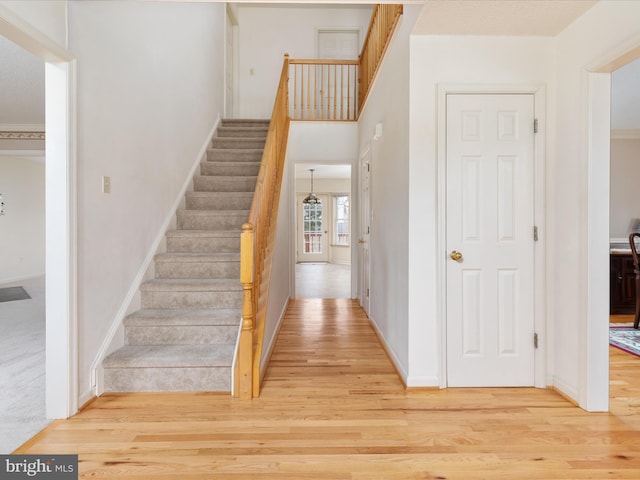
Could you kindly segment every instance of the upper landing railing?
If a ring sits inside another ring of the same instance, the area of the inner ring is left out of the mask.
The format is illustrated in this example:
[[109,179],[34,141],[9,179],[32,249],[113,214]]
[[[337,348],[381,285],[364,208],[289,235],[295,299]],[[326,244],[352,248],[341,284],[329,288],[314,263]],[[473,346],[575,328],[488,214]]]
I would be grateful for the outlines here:
[[292,120],[303,121],[307,120],[314,121],[324,120],[335,121],[356,121],[363,106],[394,30],[403,11],[403,5],[379,4],[374,9],[361,54],[357,60],[302,60],[290,59],[289,84],[290,107],[289,112]]

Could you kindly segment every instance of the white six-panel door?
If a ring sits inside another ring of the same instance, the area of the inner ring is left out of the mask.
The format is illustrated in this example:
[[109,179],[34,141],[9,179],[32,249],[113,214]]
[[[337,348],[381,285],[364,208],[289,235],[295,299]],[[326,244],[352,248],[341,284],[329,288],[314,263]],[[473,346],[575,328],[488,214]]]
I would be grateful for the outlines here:
[[534,150],[534,95],[468,94],[451,94],[447,96],[446,133],[446,234],[447,386],[534,386],[534,381]]

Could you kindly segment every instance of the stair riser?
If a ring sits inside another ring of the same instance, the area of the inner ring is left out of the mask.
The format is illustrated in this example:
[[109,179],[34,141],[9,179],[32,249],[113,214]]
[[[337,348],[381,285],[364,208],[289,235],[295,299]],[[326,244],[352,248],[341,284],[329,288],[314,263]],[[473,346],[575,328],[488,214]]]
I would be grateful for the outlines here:
[[210,278],[214,279],[233,278],[239,278],[240,272],[240,265],[238,260],[234,262],[156,262],[155,267],[156,278],[167,279],[203,279]]
[[265,139],[268,133],[268,129],[260,126],[248,126],[244,127],[226,126],[222,126],[217,130],[216,135],[220,138],[231,137],[240,138],[238,137],[249,138],[256,138]]
[[192,368],[104,368],[104,375],[105,391],[110,392],[168,392],[191,391],[211,391],[226,392],[230,391],[231,367],[194,367]]
[[269,120],[239,120],[241,121],[228,119],[222,121],[220,127],[231,127],[235,128],[240,127],[252,127],[269,128],[270,122]]
[[262,146],[257,150],[244,150],[222,149],[207,150],[207,160],[217,162],[260,162],[262,158],[263,153]]
[[252,195],[234,196],[230,195],[226,196],[214,195],[193,195],[187,194],[186,199],[186,208],[196,210],[250,210],[253,198],[252,192],[246,192]]
[[205,292],[199,291],[195,292],[181,291],[141,291],[141,298],[142,308],[150,308],[154,309],[161,308],[173,309],[182,308],[186,309],[209,308],[240,308],[242,303],[242,291],[213,291]]
[[244,162],[248,165],[226,165],[223,163],[205,162],[201,164],[200,173],[205,176],[257,176],[260,168],[260,163],[256,162]]
[[167,251],[171,253],[223,253],[238,252],[240,249],[240,238],[214,237],[209,237],[205,238],[197,237],[190,238],[186,237],[167,238]]
[[188,326],[126,327],[125,332],[125,345],[208,345],[235,344],[238,331],[238,326],[230,325],[218,325],[216,326]]
[[222,137],[214,137],[212,141],[212,147],[215,148],[236,149],[234,148],[250,149],[254,148],[256,149],[260,149],[264,148],[265,143],[265,139],[259,138],[258,139],[252,138],[244,138]]
[[254,177],[238,178],[224,178],[218,177],[196,176],[194,179],[194,190],[198,192],[251,192],[255,191],[256,180]]
[[178,228],[188,230],[241,230],[242,226],[248,219],[248,215],[196,215],[188,211],[183,213],[179,213],[177,217]]

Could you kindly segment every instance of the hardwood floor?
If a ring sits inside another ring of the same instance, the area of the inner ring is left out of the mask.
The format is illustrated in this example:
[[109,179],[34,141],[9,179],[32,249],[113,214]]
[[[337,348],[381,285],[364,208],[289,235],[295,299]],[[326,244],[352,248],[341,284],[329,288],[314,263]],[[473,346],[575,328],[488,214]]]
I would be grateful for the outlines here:
[[637,479],[640,468],[640,359],[612,348],[612,413],[585,413],[552,391],[528,388],[417,390],[405,391],[361,309],[352,300],[297,300],[291,303],[279,336],[260,398],[252,401],[231,400],[228,396],[205,394],[112,394],[101,397],[72,419],[54,423],[20,453],[79,453],[81,478],[160,479],[490,479]]

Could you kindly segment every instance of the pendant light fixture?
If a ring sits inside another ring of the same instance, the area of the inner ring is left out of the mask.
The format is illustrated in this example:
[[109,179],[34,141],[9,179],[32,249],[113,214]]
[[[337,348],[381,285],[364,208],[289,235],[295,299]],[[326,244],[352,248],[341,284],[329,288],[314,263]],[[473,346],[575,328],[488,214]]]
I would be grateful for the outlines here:
[[314,169],[308,169],[311,173],[311,190],[308,196],[304,198],[303,203],[304,204],[321,204],[321,200],[313,193],[313,175]]

